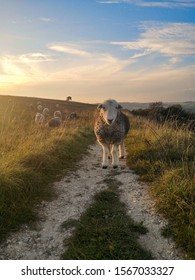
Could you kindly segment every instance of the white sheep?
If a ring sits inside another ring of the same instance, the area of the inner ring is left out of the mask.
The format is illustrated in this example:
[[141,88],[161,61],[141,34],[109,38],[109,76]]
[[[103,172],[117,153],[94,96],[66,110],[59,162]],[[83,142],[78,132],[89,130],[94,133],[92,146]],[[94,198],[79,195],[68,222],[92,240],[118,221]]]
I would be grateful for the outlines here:
[[38,112],[39,111],[42,111],[42,107],[43,109],[42,105],[39,104],[37,107]]
[[61,111],[55,111],[54,114],[54,118],[57,117],[62,118],[62,114]]
[[98,106],[99,111],[96,118],[94,126],[94,131],[96,136],[99,143],[102,147],[103,151],[103,157],[102,168],[107,168],[109,163],[109,154],[111,151],[112,160],[112,164],[113,168],[117,168],[119,165],[119,157],[118,152],[119,150],[120,157],[124,159],[124,140],[129,130],[130,126],[129,121],[126,115],[124,115],[121,111],[122,106],[114,100],[107,100]]
[[48,116],[49,114],[49,109],[48,108],[44,108],[43,110],[43,114],[44,116]]
[[35,123],[39,125],[43,125],[45,121],[45,116],[42,114],[38,112],[37,114],[36,112],[35,119]]

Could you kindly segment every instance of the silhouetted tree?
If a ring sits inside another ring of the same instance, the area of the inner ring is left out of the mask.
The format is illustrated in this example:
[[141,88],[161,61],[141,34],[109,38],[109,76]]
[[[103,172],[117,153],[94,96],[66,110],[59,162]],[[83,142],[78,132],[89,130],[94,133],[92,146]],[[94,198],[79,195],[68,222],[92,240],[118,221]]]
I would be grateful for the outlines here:
[[66,101],[69,101],[73,99],[71,98],[73,97],[69,96],[66,98]]

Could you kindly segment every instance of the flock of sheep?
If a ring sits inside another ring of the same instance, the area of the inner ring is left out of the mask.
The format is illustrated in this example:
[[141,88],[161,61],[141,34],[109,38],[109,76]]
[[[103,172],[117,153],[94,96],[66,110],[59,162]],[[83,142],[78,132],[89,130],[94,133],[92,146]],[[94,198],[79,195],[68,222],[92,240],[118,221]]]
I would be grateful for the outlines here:
[[[130,128],[128,117],[121,111],[122,106],[115,100],[109,99],[98,105],[97,109],[97,113],[94,124],[94,132],[98,141],[102,148],[103,154],[102,169],[108,168],[110,155],[112,160],[112,167],[117,169],[120,165],[119,162],[119,158],[124,159],[124,140]],[[48,119],[50,112],[48,108],[43,109],[41,104],[38,104],[37,108],[39,112],[36,113],[35,118],[35,123],[42,126],[53,127],[60,127],[62,124],[62,113],[58,110],[54,112],[52,118]],[[77,114],[73,111],[66,119],[77,119]]]
[[[41,126],[52,127],[54,128],[59,127],[63,124],[62,115],[61,111],[58,110],[54,111],[53,115],[54,116],[50,117],[50,110],[47,108],[43,108],[41,104],[38,104],[37,109],[39,112],[36,113],[35,118],[35,122],[36,124]],[[74,112],[72,112],[67,118],[67,119],[72,120],[77,118],[77,114]],[[57,105],[56,103],[56,107],[59,107],[58,103]]]

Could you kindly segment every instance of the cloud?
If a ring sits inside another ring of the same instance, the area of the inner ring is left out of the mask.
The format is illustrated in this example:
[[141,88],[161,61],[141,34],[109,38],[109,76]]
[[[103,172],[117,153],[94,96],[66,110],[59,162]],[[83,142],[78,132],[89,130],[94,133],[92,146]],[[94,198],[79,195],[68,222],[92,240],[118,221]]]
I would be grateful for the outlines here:
[[48,54],[38,53],[25,53],[27,54],[15,55],[4,55],[0,56],[0,68],[1,70],[0,79],[3,84],[11,85],[14,84],[23,84],[27,82],[40,80],[45,79],[46,75],[47,77],[47,72],[43,71],[44,65],[49,62],[53,61],[54,59],[49,56]]
[[51,22],[55,22],[53,21],[55,20],[47,17],[40,17],[39,19],[44,22],[49,22],[47,23]]
[[51,61],[52,59],[48,54],[38,53],[29,53],[21,55],[16,58],[16,61],[23,63],[33,63],[42,62]]
[[132,59],[138,58],[141,57],[146,56],[152,53],[150,49],[146,49],[145,51],[141,53],[137,53],[130,57]]
[[[48,81],[58,82],[66,80],[69,81],[81,82],[92,81],[97,81],[101,83],[106,80],[112,80],[114,76],[120,75],[120,72],[123,72],[125,68],[133,62],[128,59],[121,59],[109,53],[97,51],[97,42],[92,41],[93,42],[85,42],[74,44],[67,44],[61,43],[56,44],[52,43],[46,46],[50,50],[45,53],[40,52],[30,53],[26,53],[19,55],[5,55],[0,57],[0,67],[2,74],[1,78],[11,84],[14,83],[30,82],[35,83],[39,82],[43,80]],[[100,47],[101,51],[103,47],[103,42],[98,42],[101,46]],[[58,52],[57,56],[53,51]],[[90,53],[87,49],[91,49]],[[63,53],[67,54],[65,57]]]
[[169,60],[171,64],[175,64],[179,63],[183,61],[183,59],[179,57],[171,57],[173,58],[169,58],[171,59]]
[[73,44],[57,43],[51,43],[47,45],[48,49],[58,52],[65,53],[72,55],[79,56],[89,56],[92,55],[88,52],[84,50],[79,49],[78,46],[72,45]]
[[52,79],[57,81],[69,80],[78,83],[93,81],[93,82],[101,84],[103,82],[110,80],[117,79],[127,66],[133,63],[132,61],[128,60],[123,60],[112,55],[108,53],[95,53],[88,57],[82,57],[76,60],[70,60],[62,61],[60,66],[60,57],[58,67],[52,74]]
[[112,42],[113,45],[119,45],[128,50],[140,50],[144,51],[144,55],[154,52],[159,53],[165,55],[191,55],[195,54],[195,24],[181,23],[168,23],[148,22],[144,22],[140,27],[142,32],[139,39],[137,41],[121,42]]
[[9,62],[13,64],[17,65],[17,64],[21,66],[24,65],[29,65],[35,63],[39,63],[53,60],[53,59],[50,55],[42,53],[35,52],[37,53],[27,53],[19,55],[5,55],[0,57],[0,61],[3,62]]
[[[195,66],[184,66],[185,55],[180,56],[176,54],[168,55],[162,54],[162,60],[154,65],[153,62],[154,56],[148,39],[158,31],[157,24],[150,24],[146,29],[146,23],[143,23],[141,27],[144,35],[150,29],[150,37],[149,34],[143,43],[142,37],[134,42],[116,42],[117,46],[110,45],[106,42],[95,41],[79,42],[73,44],[63,43],[49,43],[45,52],[38,52],[26,53],[19,55],[8,55],[0,56],[0,75],[2,92],[6,94],[12,94],[18,92],[34,96],[38,91],[41,96],[56,98],[62,98],[62,93],[67,92],[78,100],[93,102],[98,102],[106,98],[113,98],[130,101],[146,101],[151,102],[156,100],[177,100],[181,99],[185,100],[186,88],[195,88],[194,74]],[[170,32],[160,31],[166,38]],[[121,47],[127,49],[127,55],[123,55],[124,51]],[[116,56],[115,47],[120,46]],[[144,57],[144,64],[138,61]],[[131,57],[128,53],[132,53]],[[132,54],[133,50],[136,53]],[[154,28],[157,28],[155,32]]]
[[110,0],[108,1],[97,1],[98,3],[105,4],[118,4],[122,2],[119,0],[114,0],[116,1],[112,0],[114,1]]
[[[189,100],[189,94],[186,89],[195,88],[195,83],[193,74],[195,70],[193,66],[184,67],[180,69],[164,69],[160,67],[151,70],[144,68],[135,70],[133,64],[130,70],[124,71],[123,65],[116,70],[118,71],[112,71],[112,65],[118,64],[118,60],[112,62],[112,58],[105,57],[104,66],[99,65],[94,66],[89,64],[85,66],[66,69],[61,69],[58,73],[54,73],[46,79],[38,80],[36,83],[32,81],[12,90],[12,92],[18,92],[26,94],[34,96],[38,93],[43,97],[60,99],[67,96],[67,92],[76,100],[91,102],[100,102],[107,98],[114,98],[124,101],[141,102],[168,101],[184,101]],[[4,92],[8,94],[12,94],[7,86]],[[194,100],[193,90],[190,93],[190,100]]]
[[109,1],[103,0],[105,1],[98,1],[99,3],[106,4],[120,4],[118,3],[125,4],[129,4],[144,7],[149,7],[168,8],[180,8],[182,7],[195,8],[195,1],[193,0],[186,1],[184,0],[163,1],[156,1],[138,0],[119,0],[113,1],[107,0]]
[[[135,5],[146,7],[151,7],[168,8],[179,8],[184,7],[195,8],[195,1],[164,1],[166,2],[158,1],[140,1]],[[131,3],[133,1],[127,1]]]

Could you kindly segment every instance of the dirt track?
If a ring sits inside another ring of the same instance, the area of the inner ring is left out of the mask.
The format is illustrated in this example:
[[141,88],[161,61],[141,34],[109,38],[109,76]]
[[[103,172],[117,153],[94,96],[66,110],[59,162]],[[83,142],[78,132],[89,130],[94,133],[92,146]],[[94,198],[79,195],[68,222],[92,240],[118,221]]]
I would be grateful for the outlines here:
[[149,196],[147,190],[147,186],[138,182],[138,177],[125,165],[125,161],[121,162],[121,168],[117,170],[113,170],[110,166],[107,170],[101,169],[101,150],[98,143],[90,147],[89,154],[85,156],[79,164],[79,169],[55,184],[56,191],[58,195],[56,199],[50,202],[43,202],[40,206],[40,221],[32,226],[23,226],[20,231],[9,236],[5,243],[0,245],[0,259],[37,259],[48,260],[60,259],[60,255],[65,251],[65,247],[63,243],[64,238],[71,235],[71,229],[65,230],[61,224],[69,219],[79,219],[80,215],[90,203],[95,193],[108,187],[101,181],[111,174],[122,183],[119,187],[122,201],[126,203],[128,212],[135,221],[141,222],[147,227],[148,231],[147,235],[142,235],[139,240],[143,247],[149,249],[152,253],[155,259],[167,259],[171,260],[178,259],[182,259],[182,255],[177,251],[175,245],[172,241],[161,236],[161,228],[166,225],[166,221],[156,214],[153,207],[153,202]]

